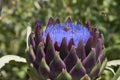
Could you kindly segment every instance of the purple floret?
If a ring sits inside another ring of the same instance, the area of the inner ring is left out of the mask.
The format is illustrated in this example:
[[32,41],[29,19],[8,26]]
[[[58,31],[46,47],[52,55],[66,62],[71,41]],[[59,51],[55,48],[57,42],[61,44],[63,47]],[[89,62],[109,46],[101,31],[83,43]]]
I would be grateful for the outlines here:
[[76,47],[77,47],[80,40],[83,39],[84,45],[86,44],[90,36],[90,31],[88,30],[89,29],[79,24],[69,23],[62,24],[61,22],[61,24],[49,25],[43,33],[43,37],[45,40],[47,35],[49,32],[52,42],[53,40],[53,43],[57,42],[60,47],[60,43],[61,44],[63,38],[66,37],[67,44],[68,46],[68,44],[71,38],[72,40],[73,38]]

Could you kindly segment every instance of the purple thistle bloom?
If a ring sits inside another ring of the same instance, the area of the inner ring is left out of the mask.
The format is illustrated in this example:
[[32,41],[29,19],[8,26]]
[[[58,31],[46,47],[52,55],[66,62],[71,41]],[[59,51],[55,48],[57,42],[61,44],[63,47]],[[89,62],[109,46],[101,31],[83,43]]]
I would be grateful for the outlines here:
[[[98,78],[96,77],[99,77],[103,70],[106,64],[107,60],[103,52],[104,48],[104,39],[102,34],[100,37],[99,33],[98,28],[91,28],[90,26],[90,22],[87,22],[86,27],[80,24],[79,19],[78,22],[76,24],[71,22],[71,20],[69,17],[66,22],[67,23],[60,23],[59,19],[58,18],[55,22],[53,18],[50,18],[46,28],[44,32],[41,26],[41,22],[39,21],[36,22],[35,32],[34,33],[32,32],[29,37],[29,48],[27,51],[27,60],[30,66],[30,69],[32,66],[31,72],[27,73],[29,74],[31,79],[34,80],[45,80],[49,79],[54,80],[84,80],[88,79],[94,80]],[[36,75],[30,75],[34,73]]]
[[48,26],[44,32],[43,31],[43,36],[45,40],[47,35],[49,32],[52,41],[55,43],[56,42],[58,42],[59,47],[60,46],[63,38],[66,37],[67,44],[68,46],[68,44],[71,38],[72,39],[73,39],[74,42],[76,47],[77,47],[80,40],[82,39],[84,42],[84,44],[86,44],[90,36],[90,31],[85,27],[79,24],[75,24],[70,22],[69,24],[68,22],[64,24],[61,23],[53,25]]

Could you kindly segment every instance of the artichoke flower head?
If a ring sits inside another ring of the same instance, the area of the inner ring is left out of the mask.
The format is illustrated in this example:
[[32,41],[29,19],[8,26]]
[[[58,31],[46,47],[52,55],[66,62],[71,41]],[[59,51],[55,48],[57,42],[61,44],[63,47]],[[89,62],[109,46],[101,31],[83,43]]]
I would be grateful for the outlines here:
[[101,74],[106,64],[107,60],[105,57],[104,52],[104,40],[103,35],[100,35],[97,27],[91,29],[90,22],[87,22],[86,27],[85,27],[79,23],[81,22],[78,19],[77,23],[72,23],[71,19],[69,17],[66,22],[67,23],[60,23],[59,19],[56,20],[56,21],[51,17],[48,22],[47,26],[45,30],[42,29],[41,24],[39,21],[36,22],[35,27],[35,31],[30,33],[29,40],[29,48],[27,51],[27,59],[29,66],[29,68],[28,73],[32,80],[48,80],[46,79],[55,80],[96,80]]

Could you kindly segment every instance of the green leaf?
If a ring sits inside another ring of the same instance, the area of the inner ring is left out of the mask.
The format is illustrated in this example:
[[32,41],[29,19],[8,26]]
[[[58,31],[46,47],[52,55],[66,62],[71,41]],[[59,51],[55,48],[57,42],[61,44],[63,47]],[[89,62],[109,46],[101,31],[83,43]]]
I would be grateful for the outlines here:
[[79,80],[91,80],[91,78],[86,74]]
[[27,49],[29,48],[28,42],[29,36],[31,33],[31,27],[29,25],[26,30],[26,37]]
[[0,58],[0,70],[4,65],[5,67],[5,64],[10,62],[11,61],[21,62],[26,63],[26,59],[19,56],[13,55],[7,55]]
[[103,62],[101,67],[100,68],[99,74],[100,76],[103,71],[106,65],[107,61],[107,60],[106,58]]
[[28,75],[29,75],[31,80],[38,80],[39,78],[38,71],[37,73],[36,69],[31,66],[30,66],[28,70],[27,71]]
[[107,68],[105,69],[111,71],[115,76],[115,72],[114,69],[110,67],[105,67]]
[[120,66],[120,60],[111,60],[113,61],[108,61],[107,64],[107,66]]
[[115,75],[112,80],[120,80],[120,67],[119,67]]
[[120,60],[111,60],[113,61],[108,61],[106,67],[106,69],[110,70],[114,75],[115,73],[115,72],[113,68],[110,67],[113,66],[120,66]]
[[64,69],[62,69],[62,72],[58,75],[56,80],[72,80],[72,78],[70,74]]

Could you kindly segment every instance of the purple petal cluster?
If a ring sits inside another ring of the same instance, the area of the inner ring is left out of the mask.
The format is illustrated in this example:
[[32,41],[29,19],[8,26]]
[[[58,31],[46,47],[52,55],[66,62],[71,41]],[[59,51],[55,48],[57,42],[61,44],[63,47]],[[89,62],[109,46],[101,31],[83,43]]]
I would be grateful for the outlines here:
[[73,40],[75,44],[75,46],[78,46],[78,42],[81,40],[83,40],[84,44],[86,44],[88,39],[89,39],[90,35],[90,31],[85,27],[79,24],[71,23],[72,22],[67,22],[64,24],[60,23],[53,25],[48,25],[48,27],[46,29],[43,33],[43,36],[45,40],[48,33],[49,33],[50,36],[52,41],[53,41],[53,43],[57,42],[60,47],[60,43],[61,44],[63,38],[65,37],[67,42],[67,46],[70,40],[70,39],[74,39]]
[[79,21],[75,24],[76,23],[72,23],[70,18],[67,19],[66,23],[59,23],[61,22],[57,19],[55,22],[53,18],[50,18],[48,22],[48,24],[45,31],[44,32],[42,28],[40,22],[37,22],[35,26],[35,31],[30,34],[29,39],[29,48],[27,51],[27,59],[30,69],[29,74],[32,79],[33,80],[45,80],[49,79],[54,80],[96,80],[100,75],[102,73],[107,61],[104,54],[104,40],[103,35],[100,35],[99,32],[98,28],[91,28],[89,22],[87,22],[86,27],[82,26]]

